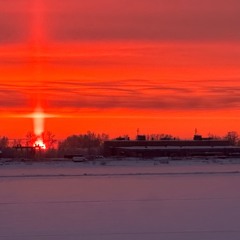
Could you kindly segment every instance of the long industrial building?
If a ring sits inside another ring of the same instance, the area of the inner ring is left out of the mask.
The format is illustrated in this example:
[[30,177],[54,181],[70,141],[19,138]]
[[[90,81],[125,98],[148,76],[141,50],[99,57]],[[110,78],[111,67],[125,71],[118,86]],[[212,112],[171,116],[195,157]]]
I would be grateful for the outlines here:
[[109,141],[105,141],[104,146],[104,152],[105,156],[115,156],[138,157],[158,157],[167,156],[171,157],[200,156],[214,156],[233,157],[240,156],[240,147],[231,145],[228,140],[219,140],[208,138],[203,138],[199,135],[195,135],[193,140],[157,140],[147,140],[142,136],[138,136],[136,140],[122,139],[118,139]]

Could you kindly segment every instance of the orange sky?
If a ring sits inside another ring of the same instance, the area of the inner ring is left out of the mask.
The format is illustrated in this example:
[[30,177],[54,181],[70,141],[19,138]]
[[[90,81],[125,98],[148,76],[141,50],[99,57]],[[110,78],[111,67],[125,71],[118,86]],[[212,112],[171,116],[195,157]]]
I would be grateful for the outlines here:
[[32,119],[26,118],[26,114],[33,112],[37,104],[41,105],[46,113],[55,114],[55,117],[46,119],[45,128],[55,133],[58,139],[74,133],[82,133],[88,130],[109,133],[112,137],[125,134],[135,135],[139,127],[141,133],[168,133],[185,138],[193,135],[195,127],[204,135],[210,133],[221,135],[233,130],[239,131],[240,107],[240,63],[239,2],[235,0],[229,2],[223,1],[174,0],[170,2],[165,0],[154,0],[150,3],[146,0],[134,1],[130,4],[125,1],[118,2],[111,0],[105,0],[101,2],[94,0],[81,4],[76,0],[61,1],[27,0],[11,0],[11,4],[7,1],[0,1],[0,97],[0,135],[6,135],[12,138],[23,138],[33,128]]

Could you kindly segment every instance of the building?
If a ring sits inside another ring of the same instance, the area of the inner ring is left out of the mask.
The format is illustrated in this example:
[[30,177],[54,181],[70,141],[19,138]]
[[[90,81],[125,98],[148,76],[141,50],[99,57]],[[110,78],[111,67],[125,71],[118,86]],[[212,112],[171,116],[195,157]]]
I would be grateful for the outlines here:
[[175,139],[167,140],[157,140],[159,141],[151,140],[145,140],[147,139],[141,136],[140,141],[137,136],[137,140],[124,140],[126,139],[106,141],[104,143],[104,156],[115,156],[138,157],[160,157],[167,156],[171,157],[178,156],[176,157],[187,156],[223,156],[227,157],[232,156],[240,156],[240,148],[236,146],[232,146],[228,140],[219,140],[208,138],[203,138],[199,135],[195,135],[193,140],[173,140]]
[[19,144],[13,147],[14,151],[13,153],[13,157],[17,158],[30,159],[34,158],[36,154],[36,147],[27,146],[23,146]]

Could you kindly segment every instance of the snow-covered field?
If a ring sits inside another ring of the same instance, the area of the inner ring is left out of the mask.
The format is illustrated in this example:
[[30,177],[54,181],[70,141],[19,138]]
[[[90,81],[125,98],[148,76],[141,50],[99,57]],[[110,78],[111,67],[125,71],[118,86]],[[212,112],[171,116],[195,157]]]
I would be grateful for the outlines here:
[[153,240],[157,239],[176,240],[186,239],[197,240],[210,240],[214,239],[223,240],[240,239],[240,160],[214,159],[210,160],[200,159],[177,161],[159,159],[144,161],[133,159],[118,161],[109,159],[100,162],[78,163],[58,161],[52,162],[18,162],[0,161],[0,240],[30,240],[36,239],[63,240],[118,240],[122,239],[133,240]]

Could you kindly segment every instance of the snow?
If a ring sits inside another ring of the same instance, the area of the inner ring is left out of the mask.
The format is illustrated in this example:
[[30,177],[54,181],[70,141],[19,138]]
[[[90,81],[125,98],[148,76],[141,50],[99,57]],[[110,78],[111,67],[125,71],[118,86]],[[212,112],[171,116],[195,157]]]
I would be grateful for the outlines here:
[[158,239],[177,240],[181,239],[208,240],[212,239],[225,240],[240,239],[240,218],[239,203],[240,167],[239,160],[233,158],[230,162],[224,159],[213,159],[208,162],[204,159],[196,159],[192,161],[171,161],[167,164],[160,163],[163,159],[143,161],[136,159],[123,159],[119,161],[107,159],[104,166],[101,162],[92,163],[56,162],[40,162],[36,163],[30,162],[2,162],[0,169],[0,240],[30,240],[34,239],[61,240],[65,239],[72,240],[78,239],[89,240],[118,240],[122,239],[133,240],[153,240]]

